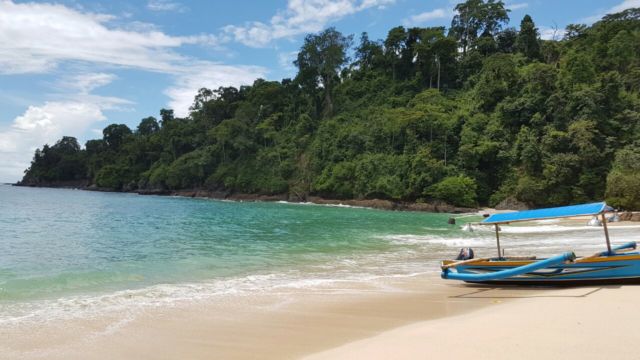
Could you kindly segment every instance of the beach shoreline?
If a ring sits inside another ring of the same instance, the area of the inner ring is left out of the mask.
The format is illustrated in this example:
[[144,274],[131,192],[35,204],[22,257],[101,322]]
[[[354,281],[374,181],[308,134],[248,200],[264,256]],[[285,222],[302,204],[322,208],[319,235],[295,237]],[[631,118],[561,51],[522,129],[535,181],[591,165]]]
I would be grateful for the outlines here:
[[[469,313],[438,319],[423,321],[396,328],[371,337],[310,355],[304,358],[310,360],[364,358],[368,359],[465,358],[472,357],[478,359],[560,359],[600,359],[607,358],[626,359],[637,358],[637,349],[630,345],[637,341],[637,332],[633,330],[640,319],[640,315],[636,310],[640,286],[599,286],[562,289],[529,289],[530,292],[500,306],[486,307]],[[474,296],[501,299],[509,296],[504,294],[502,288],[478,293]]]
[[[101,258],[110,253],[120,260],[136,251],[147,256],[160,248],[172,250],[159,253],[154,263],[136,262],[118,263],[109,274],[98,268],[96,277],[68,266],[57,271],[61,276],[50,278],[48,273],[32,273],[28,263],[23,275],[6,272],[0,295],[0,355],[8,359],[232,358],[286,359],[308,356],[330,358],[381,357],[416,358],[422,353],[433,355],[479,356],[450,350],[455,346],[480,351],[484,357],[501,358],[503,338],[519,345],[518,349],[510,348],[506,355],[524,351],[535,355],[538,343],[547,343],[547,336],[563,337],[567,333],[586,330],[588,336],[599,333],[600,310],[614,307],[612,325],[625,329],[631,326],[622,313],[633,313],[639,287],[592,287],[561,289],[477,286],[439,279],[439,260],[454,258],[461,247],[473,246],[478,257],[495,255],[494,229],[460,230],[465,218],[456,225],[447,224],[448,216],[332,208],[204,201],[151,197],[142,199],[127,195],[116,196],[76,191],[14,191],[11,201],[24,203],[26,194],[36,198],[42,216],[34,218],[33,207],[4,217],[15,216],[17,225],[27,220],[55,228],[57,223],[64,223],[51,238],[48,231],[37,232],[38,249],[60,239],[60,249],[67,251],[74,238],[79,250],[93,249],[92,253]],[[568,250],[584,257],[605,249],[604,228],[586,227],[586,217],[575,220],[547,220],[503,226],[502,247],[511,255],[551,256]],[[251,262],[232,256],[220,258],[227,266],[240,264],[232,276],[210,270],[218,261],[199,262],[191,250],[217,244],[226,246],[206,249],[206,260],[225,249],[235,254],[241,246],[261,246],[246,254]],[[638,223],[611,223],[612,244],[638,240]],[[265,231],[265,237],[250,235],[249,241],[224,243],[248,228],[234,226],[216,238],[216,226],[236,223]],[[69,224],[77,224],[83,216],[92,221],[106,219],[83,232],[64,231]],[[589,318],[588,327],[544,327],[540,320],[573,324]],[[130,210],[123,214],[92,213],[98,204],[119,210],[126,203]],[[262,257],[268,243],[280,247],[287,238],[285,251],[275,253],[274,257]],[[524,339],[504,332],[503,323],[510,329],[526,328]],[[75,211],[60,219],[60,204],[75,204]],[[38,254],[33,263],[51,272],[51,263],[39,261],[48,251]],[[194,265],[193,269],[209,274],[200,278],[195,271],[176,276],[184,267]],[[153,229],[167,241],[147,243]],[[461,341],[460,328],[474,336],[471,342]],[[168,262],[176,253],[189,255],[185,261]],[[6,246],[7,254],[23,243],[22,239]],[[104,237],[92,237],[95,228],[105,228]],[[88,253],[66,257],[72,261],[81,261]],[[51,293],[37,291],[66,288],[70,290]],[[609,354],[628,355],[606,346]],[[617,344],[617,338],[606,336],[605,342]],[[146,271],[157,264],[162,272]],[[339,254],[326,250],[339,245]],[[118,243],[121,251],[108,253]],[[417,344],[399,343],[410,338]],[[15,233],[25,233],[21,227],[15,227]],[[21,259],[13,267],[26,266]],[[192,234],[179,243],[183,233]],[[194,218],[195,213],[212,217]],[[589,351],[602,356],[597,348]],[[241,264],[255,265],[253,270]],[[148,222],[155,226],[139,226]]]
[[389,279],[377,284],[348,284],[343,292],[332,289],[290,289],[278,294],[230,297],[209,301],[148,309],[130,318],[121,318],[116,314],[35,324],[24,324],[0,329],[0,335],[4,340],[0,347],[0,351],[9,359],[64,359],[73,358],[96,359],[131,358],[230,358],[237,359],[254,358],[257,353],[261,359],[297,358],[366,338],[419,321],[430,320],[468,313],[489,306],[495,306],[506,302],[489,299],[465,299],[465,295],[476,292],[477,288],[442,281],[434,274]]
[[331,199],[318,196],[308,196],[303,198],[293,197],[287,194],[277,194],[273,195],[238,193],[201,189],[164,190],[156,189],[141,189],[120,191],[92,186],[88,186],[83,183],[72,182],[68,183],[36,185],[18,183],[9,185],[13,186],[37,188],[67,189],[89,191],[117,193],[128,193],[149,196],[169,196],[189,198],[198,198],[247,202],[275,202],[306,203],[320,205],[343,206],[368,208],[381,210],[402,211],[413,211],[435,213],[465,214],[478,212],[480,208],[469,208],[456,206],[442,202],[421,202],[399,201],[383,199]]
[[[6,359],[65,359],[72,358],[95,359],[132,358],[144,359],[167,358],[283,359],[298,358],[320,359],[387,358],[405,359],[442,357],[457,358],[470,356],[495,359],[548,357],[576,358],[575,346],[581,346],[580,358],[601,358],[606,355],[629,359],[633,350],[618,345],[632,340],[634,332],[629,330],[640,318],[634,311],[640,286],[600,286],[565,288],[498,287],[447,282],[431,274],[386,281],[384,287],[359,285],[346,294],[323,290],[295,290],[285,294],[231,298],[225,300],[150,309],[132,319],[120,320],[110,317],[73,320],[0,330],[3,340],[0,348]],[[603,333],[602,317],[607,319],[607,333]]]
[[[79,184],[68,184],[32,185],[15,183],[17,184],[4,184],[11,186],[75,190],[116,193],[126,193],[147,196],[165,196],[247,202],[280,202],[296,204],[308,204],[334,206],[355,207],[389,211],[401,211],[435,213],[446,213],[454,215],[471,215],[484,216],[496,213],[524,210],[519,206],[495,207],[496,208],[487,207],[469,208],[456,206],[442,202],[421,202],[399,201],[380,199],[330,199],[317,196],[309,196],[304,199],[292,198],[286,194],[272,195],[235,193],[198,189],[170,190],[144,190],[118,191]],[[623,211],[622,221],[640,222],[640,212],[634,211]]]

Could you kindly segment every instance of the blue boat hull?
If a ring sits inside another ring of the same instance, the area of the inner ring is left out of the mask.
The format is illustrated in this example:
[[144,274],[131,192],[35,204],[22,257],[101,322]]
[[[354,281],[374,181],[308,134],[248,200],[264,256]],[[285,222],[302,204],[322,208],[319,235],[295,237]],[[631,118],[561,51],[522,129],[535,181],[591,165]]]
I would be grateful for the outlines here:
[[[511,277],[493,280],[487,280],[461,279],[470,283],[550,286],[565,286],[619,284],[640,284],[640,253],[634,252],[617,255],[604,256],[582,262],[562,263]],[[523,266],[537,261],[505,261],[498,260],[457,266],[457,274],[473,274],[478,275],[498,272]]]

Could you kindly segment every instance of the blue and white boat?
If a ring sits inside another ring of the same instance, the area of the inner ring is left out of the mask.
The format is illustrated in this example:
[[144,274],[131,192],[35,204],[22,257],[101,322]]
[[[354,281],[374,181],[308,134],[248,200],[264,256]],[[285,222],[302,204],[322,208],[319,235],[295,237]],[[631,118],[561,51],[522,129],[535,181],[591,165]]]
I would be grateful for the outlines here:
[[[630,283],[640,283],[640,253],[636,251],[636,242],[631,242],[616,246],[611,246],[605,213],[614,210],[603,202],[498,214],[492,215],[478,224],[485,225],[492,225],[495,229],[498,256],[493,258],[474,258],[473,251],[466,249],[457,260],[446,260],[442,262],[442,271],[441,275],[442,279],[460,280],[471,283],[556,286],[565,286]],[[587,257],[578,257],[571,251],[548,258],[540,259],[533,257],[503,257],[500,245],[500,226],[516,222],[575,217],[579,216],[601,216],[604,236],[606,243],[606,250]]]

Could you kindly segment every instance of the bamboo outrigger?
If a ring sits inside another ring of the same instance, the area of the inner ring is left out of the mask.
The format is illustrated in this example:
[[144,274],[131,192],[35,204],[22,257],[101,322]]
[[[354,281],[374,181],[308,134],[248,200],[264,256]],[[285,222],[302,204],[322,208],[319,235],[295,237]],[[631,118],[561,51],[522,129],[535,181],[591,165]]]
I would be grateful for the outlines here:
[[[636,250],[636,242],[631,242],[615,247],[611,246],[605,213],[614,210],[603,202],[553,208],[524,211],[491,215],[479,224],[486,225],[493,225],[495,229],[498,256],[494,258],[447,260],[442,262],[442,278],[475,283],[541,285],[580,285],[626,283],[640,283],[640,254]],[[590,256],[577,258],[573,252],[567,252],[547,259],[525,258],[506,258],[502,256],[500,242],[500,225],[515,222],[584,216],[601,215],[607,250]]]

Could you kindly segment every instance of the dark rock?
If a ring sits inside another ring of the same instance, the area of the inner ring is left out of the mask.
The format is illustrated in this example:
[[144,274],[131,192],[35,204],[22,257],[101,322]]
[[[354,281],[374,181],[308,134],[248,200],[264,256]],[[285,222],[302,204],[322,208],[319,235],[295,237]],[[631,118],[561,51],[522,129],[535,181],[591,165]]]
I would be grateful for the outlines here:
[[508,197],[496,205],[495,208],[497,210],[528,210],[529,206],[526,204],[512,197]]
[[619,214],[620,220],[621,221],[631,221],[632,217],[633,217],[633,213],[629,212],[624,212]]
[[171,195],[171,191],[162,189],[140,189],[136,192],[140,195]]
[[407,203],[405,208],[404,209],[404,210],[413,211],[436,212],[437,212],[437,209],[435,205],[431,203]]

